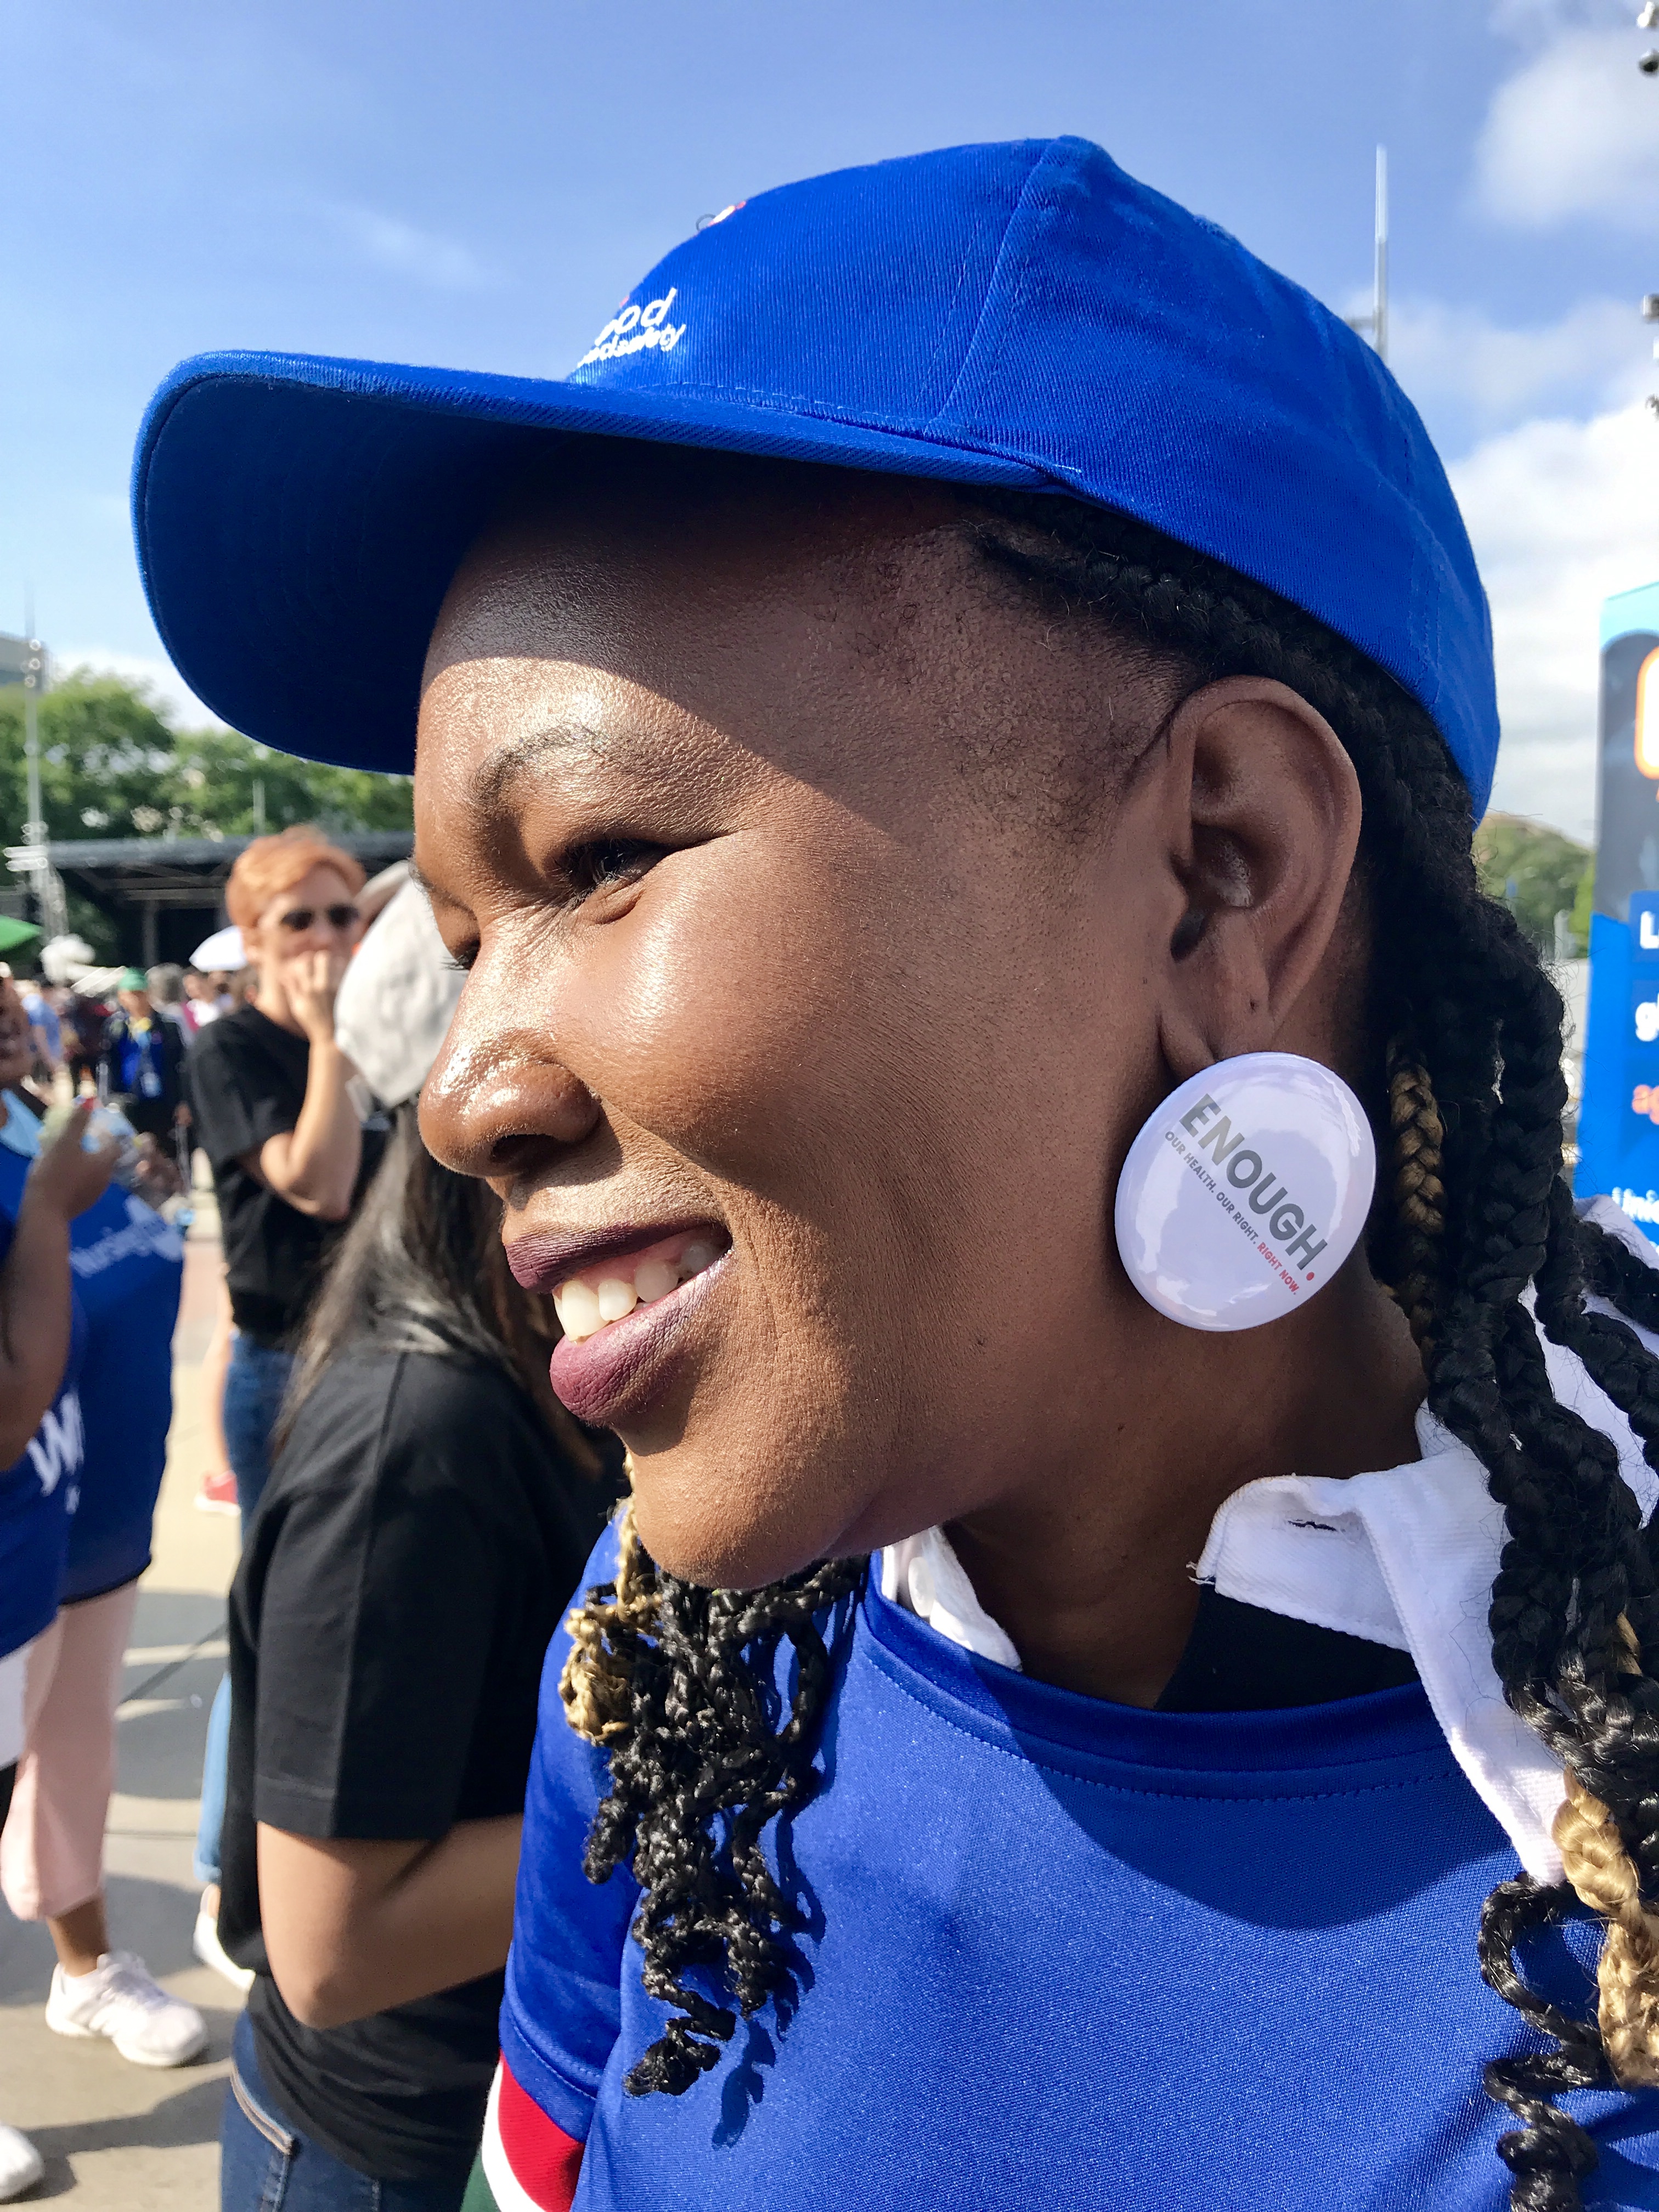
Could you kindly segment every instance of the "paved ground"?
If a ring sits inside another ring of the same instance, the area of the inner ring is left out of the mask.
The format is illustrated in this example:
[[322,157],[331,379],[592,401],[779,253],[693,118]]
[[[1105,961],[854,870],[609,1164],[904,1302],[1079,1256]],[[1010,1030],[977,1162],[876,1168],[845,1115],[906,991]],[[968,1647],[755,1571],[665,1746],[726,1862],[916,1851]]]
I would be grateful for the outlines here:
[[227,1983],[194,1961],[190,1944],[198,1899],[190,1863],[208,1708],[223,1666],[224,1591],[234,1565],[238,1526],[233,1518],[196,1512],[191,1501],[207,1455],[198,1410],[198,1371],[213,1322],[220,1260],[210,1200],[188,1243],[185,1301],[177,1341],[176,1409],[152,1566],[142,1585],[118,1734],[119,1766],[106,1850],[111,1942],[139,1953],[169,1988],[204,2011],[211,2032],[207,2057],[190,2068],[164,2071],[131,2067],[107,2045],[61,2039],[46,2031],[41,2014],[54,1954],[44,1927],[15,1923],[0,1903],[0,2117],[29,2132],[46,2160],[46,2181],[22,2203],[67,2197],[77,2212],[210,2212],[217,2204],[217,2130],[226,2057],[238,1999]]

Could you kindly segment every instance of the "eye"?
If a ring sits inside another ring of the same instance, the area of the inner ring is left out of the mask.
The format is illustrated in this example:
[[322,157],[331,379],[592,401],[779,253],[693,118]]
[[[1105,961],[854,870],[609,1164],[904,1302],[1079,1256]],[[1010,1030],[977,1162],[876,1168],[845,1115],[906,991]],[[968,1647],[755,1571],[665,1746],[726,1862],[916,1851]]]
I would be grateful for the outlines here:
[[573,892],[580,896],[638,880],[664,856],[668,848],[645,841],[606,837],[571,848],[563,858],[562,872]]

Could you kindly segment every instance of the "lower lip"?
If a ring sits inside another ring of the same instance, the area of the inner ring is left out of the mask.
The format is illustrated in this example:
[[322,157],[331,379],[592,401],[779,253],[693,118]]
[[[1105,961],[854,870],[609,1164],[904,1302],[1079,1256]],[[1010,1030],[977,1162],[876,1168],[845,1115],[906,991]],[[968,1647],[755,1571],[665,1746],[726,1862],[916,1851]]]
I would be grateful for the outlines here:
[[568,1411],[592,1426],[611,1425],[623,1409],[638,1406],[668,1381],[671,1364],[685,1347],[685,1332],[730,1260],[727,1254],[663,1298],[647,1305],[636,1306],[629,1315],[579,1342],[565,1338],[556,1346],[550,1360],[550,1378],[554,1392]]

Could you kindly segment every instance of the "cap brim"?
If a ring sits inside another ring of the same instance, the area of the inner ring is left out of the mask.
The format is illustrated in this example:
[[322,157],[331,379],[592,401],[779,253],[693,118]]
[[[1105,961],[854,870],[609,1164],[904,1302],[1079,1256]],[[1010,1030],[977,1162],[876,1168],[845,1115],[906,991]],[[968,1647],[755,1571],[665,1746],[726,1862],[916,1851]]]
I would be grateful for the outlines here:
[[201,972],[240,970],[247,964],[240,929],[235,925],[227,925],[204,939],[191,954],[191,966]]
[[224,353],[185,361],[155,395],[142,428],[135,462],[133,509],[140,565],[153,616],[174,667],[213,713],[262,743],[322,762],[397,772],[412,767],[422,667],[441,599],[467,547],[532,450],[552,434],[636,439],[970,483],[1036,486],[1050,480],[1027,463],[915,437],[768,407],[536,380],[295,356]]

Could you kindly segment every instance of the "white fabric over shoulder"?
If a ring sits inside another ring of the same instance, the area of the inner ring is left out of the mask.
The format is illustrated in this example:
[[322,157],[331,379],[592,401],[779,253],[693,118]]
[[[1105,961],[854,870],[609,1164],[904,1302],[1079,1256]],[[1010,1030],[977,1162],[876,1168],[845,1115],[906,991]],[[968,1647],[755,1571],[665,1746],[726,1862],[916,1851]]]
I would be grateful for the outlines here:
[[1565,1792],[1561,1768],[1507,1704],[1492,1663],[1486,1615],[1504,1533],[1503,1512],[1490,1496],[1480,1461],[1426,1413],[1419,1414],[1419,1462],[1347,1479],[1279,1478],[1249,1485],[1223,1504],[1195,1572],[1224,1596],[1410,1651],[1447,1744],[1475,1791],[1508,1835],[1525,1869],[1542,1881],[1559,1881],[1562,1869],[1550,1831]]
[[1018,1672],[1022,1665],[1017,1650],[1006,1632],[986,1613],[943,1530],[935,1527],[884,1548],[881,1555],[881,1583],[884,1596],[923,1620],[950,1641],[1000,1665]]
[[[1224,1597],[1410,1653],[1448,1746],[1472,1786],[1509,1837],[1524,1869],[1542,1882],[1559,1881],[1562,1871],[1551,1829],[1565,1793],[1562,1770],[1507,1705],[1492,1660],[1488,1620],[1491,1591],[1505,1536],[1504,1513],[1489,1495],[1485,1468],[1425,1410],[1416,1417],[1420,1458],[1399,1468],[1341,1479],[1285,1476],[1249,1484],[1222,1504],[1194,1575]],[[1015,1669],[1019,1657],[1006,1633],[986,1614],[943,1531],[934,1528],[882,1553],[882,1591],[961,1647]],[[1647,1521],[1659,1501],[1659,1481],[1629,1423],[1570,1352],[1543,1339],[1549,1379],[1556,1397],[1614,1443],[1621,1472]],[[1595,1199],[1581,1213],[1657,1269],[1659,1252],[1608,1199]],[[1659,1336],[1626,1321],[1650,1351],[1659,1356]],[[1625,1320],[1598,1298],[1593,1309]]]
[[449,959],[424,890],[412,880],[403,885],[369,928],[341,984],[336,1010],[337,1033],[342,1049],[358,1068],[381,1103],[390,1109],[417,1095],[441,1048],[465,979]]
[[[1424,1410],[1416,1419],[1421,1458],[1397,1468],[1342,1479],[1290,1476],[1253,1482],[1228,1498],[1217,1514],[1194,1577],[1230,1599],[1410,1653],[1448,1747],[1474,1789],[1510,1838],[1522,1867],[1541,1882],[1559,1881],[1562,1869],[1551,1831],[1565,1792],[1561,1768],[1507,1705],[1492,1660],[1488,1618],[1491,1592],[1505,1537],[1504,1514],[1489,1495],[1486,1471],[1474,1455]],[[942,1529],[930,1529],[884,1549],[881,1566],[882,1592],[961,1647],[1016,1669],[1019,1656],[1006,1633],[985,1612]],[[1622,1474],[1648,1518],[1659,1495],[1659,1482],[1627,1422],[1571,1353],[1546,1341],[1546,1357],[1555,1395],[1615,1443]],[[1659,1355],[1659,1338],[1638,1328],[1642,1340]]]

